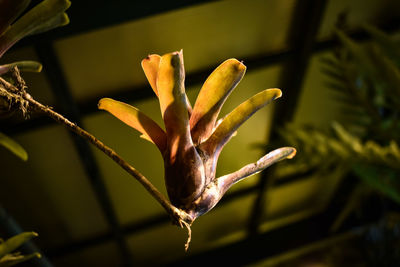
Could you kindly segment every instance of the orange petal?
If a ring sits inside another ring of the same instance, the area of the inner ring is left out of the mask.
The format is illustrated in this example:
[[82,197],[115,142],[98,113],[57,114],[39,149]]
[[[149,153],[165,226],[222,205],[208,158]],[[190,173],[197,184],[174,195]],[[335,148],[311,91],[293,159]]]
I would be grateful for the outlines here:
[[167,136],[171,144],[174,143],[170,140],[179,137],[180,141],[180,145],[191,141],[189,127],[189,122],[184,82],[185,73],[184,73],[183,56],[181,52],[174,52],[162,56],[157,78],[157,85],[159,96],[160,106],[166,129]]
[[142,133],[144,139],[149,140],[155,144],[163,154],[166,148],[166,136],[165,132],[161,129],[159,125],[150,118],[136,108],[125,103],[108,98],[104,98],[100,100],[98,105],[99,109],[105,110],[107,111],[128,125]]
[[144,59],[142,60],[141,65],[147,79],[156,95],[158,96],[157,83],[157,77],[161,56],[156,54],[151,54],[153,55],[149,55]]

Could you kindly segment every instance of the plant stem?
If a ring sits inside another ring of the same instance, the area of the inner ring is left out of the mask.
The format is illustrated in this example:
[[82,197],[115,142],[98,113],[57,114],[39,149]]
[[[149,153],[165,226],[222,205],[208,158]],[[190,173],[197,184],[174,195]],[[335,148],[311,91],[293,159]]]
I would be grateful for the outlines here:
[[171,216],[175,221],[175,223],[183,227],[182,222],[183,221],[191,224],[193,220],[188,214],[172,205],[168,200],[147,178],[128,163],[112,149],[99,140],[91,134],[78,126],[50,108],[33,99],[29,94],[25,92],[24,88],[20,89],[7,82],[7,81],[0,77],[0,96],[4,96],[16,103],[29,103],[29,106],[39,110],[56,121],[60,123],[78,135],[87,140],[113,160],[132,176],[142,184],[145,188],[162,206]]

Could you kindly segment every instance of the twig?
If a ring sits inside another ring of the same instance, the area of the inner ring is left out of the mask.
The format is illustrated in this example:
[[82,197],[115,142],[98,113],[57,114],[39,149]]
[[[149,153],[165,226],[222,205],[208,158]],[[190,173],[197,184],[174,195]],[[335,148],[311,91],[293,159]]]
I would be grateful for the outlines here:
[[[165,196],[159,192],[157,188],[142,174],[133,167],[121,157],[112,149],[88,132],[81,128],[50,108],[33,99],[33,97],[26,92],[22,86],[21,90],[0,77],[0,95],[5,97],[24,106],[29,103],[30,107],[37,109],[45,113],[45,114],[77,134],[87,140],[107,155],[144,186],[147,191],[158,201],[171,216],[175,223],[183,228],[182,221],[187,228],[187,224],[191,224],[193,220],[192,217],[182,210],[177,208],[171,204]],[[25,86],[20,77],[18,70],[15,69],[18,84]]]

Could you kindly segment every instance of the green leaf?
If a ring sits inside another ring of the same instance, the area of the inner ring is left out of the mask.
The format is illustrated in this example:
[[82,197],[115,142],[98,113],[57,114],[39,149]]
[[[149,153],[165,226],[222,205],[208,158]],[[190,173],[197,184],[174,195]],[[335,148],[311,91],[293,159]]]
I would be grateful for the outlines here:
[[387,55],[389,58],[393,58],[397,65],[397,67],[400,67],[400,47],[399,42],[397,42],[390,37],[390,36],[371,25],[363,25],[364,29],[371,35],[374,40],[381,48]]
[[343,32],[339,30],[336,30],[336,33],[344,47],[349,51],[354,58],[357,65],[359,69],[365,76],[374,77],[376,76],[376,70],[368,55],[361,45],[357,43],[351,39]]
[[18,264],[29,260],[36,257],[39,258],[41,258],[41,254],[36,252],[28,255],[14,254],[8,254],[2,258],[0,258],[0,266],[3,267],[13,266]]
[[323,66],[323,67],[320,68],[321,73],[322,73],[328,76],[332,79],[338,82],[342,82],[341,83],[345,82],[346,79],[345,78],[340,70],[335,69]]
[[34,61],[18,61],[20,62],[15,62],[3,65],[0,66],[0,75],[4,74],[4,73],[8,72],[16,66],[17,66],[20,71],[37,72],[41,72],[42,68],[42,64],[38,62]]
[[28,155],[24,148],[12,139],[4,134],[0,132],[0,144],[12,152],[17,156],[23,160],[25,161],[28,159]]
[[[377,74],[381,82],[386,84],[381,88],[385,89],[385,95],[389,96],[390,95],[396,96],[392,98],[396,101],[395,102],[397,108],[400,103],[400,70],[389,57],[386,56],[381,49],[376,48],[371,50],[371,57],[377,70]],[[375,89],[379,89],[377,81],[375,84]]]
[[31,1],[29,0],[0,0],[0,36],[4,33],[14,20],[27,8]]
[[166,135],[162,128],[155,122],[150,118],[136,108],[125,103],[108,98],[104,98],[99,101],[98,108],[107,111],[131,127],[137,130],[143,134],[143,138],[149,141],[154,143],[159,149],[163,154],[166,147]]
[[242,78],[244,76],[246,69],[245,65],[235,59],[228,59],[215,69],[207,79],[202,87],[198,96],[190,119],[191,134],[194,143],[198,144],[209,137],[215,125],[219,113],[226,99]]
[[325,81],[322,83],[330,89],[345,95],[346,97],[350,99],[351,96],[349,96],[349,90],[346,84],[335,81]]
[[70,7],[70,0],[44,0],[25,14],[12,25],[0,38],[0,57],[14,44],[19,40],[24,37],[31,34],[37,33],[57,27],[65,25],[69,22],[68,18],[64,11]]
[[257,111],[272,101],[280,97],[282,93],[280,89],[267,89],[255,95],[241,104],[226,116],[223,120],[217,127],[210,137],[201,145],[208,153],[212,154],[216,151],[219,151],[229,140],[234,132],[251,116]]
[[28,34],[27,36],[38,34],[51,30],[55,28],[67,25],[70,22],[69,19],[68,15],[65,13],[62,13],[58,14],[41,24],[38,28]]
[[5,242],[1,243],[0,244],[0,258],[12,252],[24,243],[28,241],[32,238],[38,236],[38,234],[34,232],[23,232],[6,240]]
[[355,152],[357,153],[361,153],[363,149],[363,147],[359,138],[353,135],[347,131],[345,129],[343,126],[336,122],[334,122],[333,121],[332,126],[340,140],[341,141]]
[[340,71],[341,69],[340,63],[338,62],[336,58],[330,55],[331,56],[323,56],[319,57],[319,61],[327,67],[329,67],[336,70]]
[[375,189],[379,191],[393,200],[399,204],[400,204],[400,193],[399,188],[397,188],[391,184],[385,183],[383,176],[392,174],[383,172],[380,168],[374,166],[357,164],[352,168],[359,178],[360,178],[370,186]]

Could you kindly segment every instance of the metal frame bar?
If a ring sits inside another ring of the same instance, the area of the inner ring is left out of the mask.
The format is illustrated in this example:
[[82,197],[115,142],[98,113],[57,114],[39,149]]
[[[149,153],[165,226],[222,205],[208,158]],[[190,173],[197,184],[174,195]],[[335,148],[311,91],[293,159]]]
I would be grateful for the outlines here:
[[[120,0],[109,1],[105,0],[99,0],[95,1],[72,1],[71,7],[66,12],[71,19],[67,27],[58,28],[44,33],[27,37],[18,42],[14,47],[21,47],[29,45],[34,45],[39,42],[50,42],[58,39],[63,38],[120,24],[167,12],[184,8],[216,1],[217,0],[182,0],[166,1],[150,0],[142,1]],[[38,1],[33,1],[30,7],[36,6]]]
[[[285,93],[285,101],[277,104],[274,113],[272,127],[281,127],[292,119],[297,106],[299,96],[308,65],[309,60],[311,56],[318,31],[323,15],[327,0],[312,0],[302,1],[298,0],[295,7],[289,32],[288,41],[290,47],[292,47],[293,52],[289,60],[286,61],[280,76],[279,84]],[[257,235],[259,231],[259,225],[266,209],[267,192],[274,182],[274,166],[267,172],[263,172],[258,182],[258,194],[252,206],[250,218],[248,224],[248,235]],[[270,138],[275,139],[277,133],[273,131]]]
[[[73,133],[69,132],[82,163],[88,178],[104,216],[111,230],[112,236],[119,248],[124,266],[132,266],[132,256],[123,234],[115,211],[107,189],[105,185],[99,168],[90,146],[87,141],[78,136]],[[82,125],[79,108],[75,102],[71,93],[54,48],[51,42],[43,42],[36,45],[35,49],[41,62],[45,67],[45,73],[48,79],[58,104],[62,110],[63,114],[72,121]]]
[[[76,252],[80,250],[112,240],[112,235],[111,231],[106,232],[70,243],[48,250],[48,256],[51,258],[57,257]],[[166,213],[161,213],[145,219],[138,222],[130,223],[121,227],[124,235],[130,235],[162,225],[170,223],[170,218]],[[234,191],[225,195],[214,209],[217,209],[228,203],[253,193],[257,192],[258,188],[256,185]],[[303,176],[289,176],[286,178],[282,178],[273,185],[275,188],[286,185],[286,184],[301,180],[309,177],[306,172]]]

